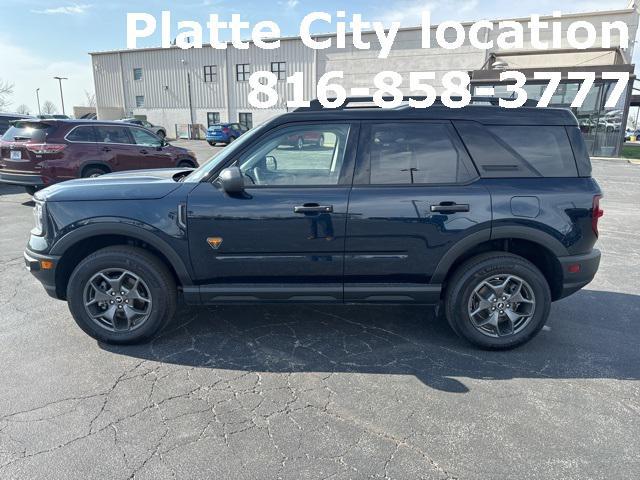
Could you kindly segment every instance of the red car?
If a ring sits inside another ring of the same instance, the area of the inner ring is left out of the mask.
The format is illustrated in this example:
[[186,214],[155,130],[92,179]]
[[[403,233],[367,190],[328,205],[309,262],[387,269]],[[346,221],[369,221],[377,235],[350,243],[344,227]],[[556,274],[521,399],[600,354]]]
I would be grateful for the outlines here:
[[13,122],[0,141],[0,183],[23,185],[29,193],[52,184],[71,179],[85,177],[95,177],[106,173],[129,170],[161,168],[189,168],[198,166],[195,154],[187,149],[173,146],[144,128],[116,122],[101,122],[81,120],[30,119]]
[[286,145],[293,146],[299,150],[303,149],[305,145],[312,145],[318,147],[323,147],[325,139],[323,133],[320,131],[305,131],[298,134],[292,135],[286,138]]

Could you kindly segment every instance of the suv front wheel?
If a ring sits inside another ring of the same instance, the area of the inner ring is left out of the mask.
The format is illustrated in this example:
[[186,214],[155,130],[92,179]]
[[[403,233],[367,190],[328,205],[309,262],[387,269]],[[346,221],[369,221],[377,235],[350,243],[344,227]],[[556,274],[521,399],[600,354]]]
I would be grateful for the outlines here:
[[516,347],[525,343],[534,337],[544,325],[548,317],[551,303],[551,295],[547,281],[538,268],[527,260],[519,256],[502,252],[494,252],[476,256],[459,266],[448,284],[445,297],[445,308],[447,320],[455,332],[475,345],[489,349],[507,349]]
[[177,296],[175,281],[165,265],[155,256],[143,249],[129,246],[114,246],[98,250],[81,261],[71,275],[67,289],[67,300],[74,320],[86,333],[96,339],[107,343],[118,344],[138,343],[149,339],[159,332],[173,316],[176,308]]

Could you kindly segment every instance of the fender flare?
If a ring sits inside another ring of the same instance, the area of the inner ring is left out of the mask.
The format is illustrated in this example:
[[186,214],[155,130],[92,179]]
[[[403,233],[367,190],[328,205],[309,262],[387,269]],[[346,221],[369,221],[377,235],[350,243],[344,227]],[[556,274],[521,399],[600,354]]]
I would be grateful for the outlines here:
[[187,266],[174,249],[155,233],[156,229],[150,226],[142,224],[141,226],[140,222],[128,223],[123,219],[104,221],[104,219],[93,219],[93,221],[100,221],[100,223],[91,223],[78,228],[66,234],[57,241],[50,250],[50,254],[60,256],[64,255],[67,251],[79,242],[91,238],[106,235],[121,235],[130,237],[141,241],[150,245],[161,253],[166,257],[176,274],[182,285],[192,285],[193,282]]
[[470,250],[480,244],[490,240],[507,239],[520,239],[530,241],[538,244],[546,248],[558,257],[565,256],[569,254],[565,246],[557,239],[547,233],[535,228],[524,226],[498,226],[500,227],[487,228],[473,233],[467,236],[456,243],[445,253],[438,263],[432,276],[431,283],[438,284],[442,284],[450,270],[451,266],[463,255]]

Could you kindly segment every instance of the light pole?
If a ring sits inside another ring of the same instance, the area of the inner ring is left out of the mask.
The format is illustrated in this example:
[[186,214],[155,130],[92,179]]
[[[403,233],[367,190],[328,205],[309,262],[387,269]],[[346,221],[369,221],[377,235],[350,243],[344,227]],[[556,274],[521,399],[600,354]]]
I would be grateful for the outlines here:
[[40,88],[37,88],[36,90],[37,102],[39,117],[41,114],[41,110],[39,96],[39,92]]
[[69,78],[56,76],[52,78],[59,80],[59,85],[61,98],[62,110],[62,114],[65,115],[65,111],[63,94],[62,87],[62,80],[66,80]]

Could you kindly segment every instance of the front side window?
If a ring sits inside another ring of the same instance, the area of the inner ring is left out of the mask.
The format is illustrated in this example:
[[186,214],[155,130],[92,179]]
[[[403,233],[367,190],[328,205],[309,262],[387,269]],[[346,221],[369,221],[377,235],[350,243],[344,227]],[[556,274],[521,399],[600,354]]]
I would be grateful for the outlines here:
[[133,71],[133,76],[135,81],[142,80],[143,74],[142,68],[134,68]]
[[349,126],[344,124],[324,124],[320,125],[293,126],[284,128],[261,141],[239,160],[238,164],[245,177],[247,186],[289,186],[312,185],[334,185],[338,184],[343,165],[349,130]]
[[285,80],[286,78],[286,63],[284,62],[271,62],[271,72],[275,74],[278,80]]
[[248,64],[237,64],[236,67],[236,77],[237,81],[241,82],[248,81],[251,73],[250,70],[250,65]]
[[210,65],[208,66],[204,66],[204,82],[207,83],[213,83],[217,82],[217,65]]
[[473,176],[465,165],[462,152],[458,149],[452,135],[451,128],[448,124],[410,122],[412,123],[372,124],[368,147],[370,155],[370,184],[439,184],[458,183],[471,180]]
[[129,129],[125,127],[115,126],[106,126],[97,126],[96,128],[97,142],[102,143],[131,144],[132,144],[132,140],[129,134]]
[[137,106],[139,108],[144,107],[145,101],[145,97],[143,96],[136,96],[136,108]]
[[137,128],[130,129],[134,142],[138,145],[152,147],[156,147],[160,145],[160,140],[154,135],[144,130]]

